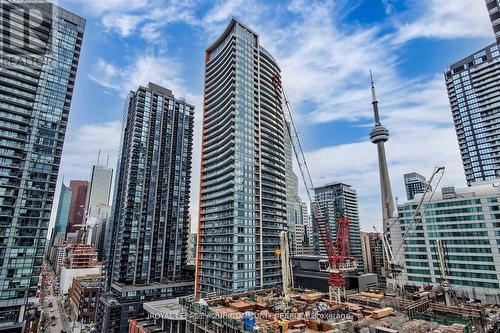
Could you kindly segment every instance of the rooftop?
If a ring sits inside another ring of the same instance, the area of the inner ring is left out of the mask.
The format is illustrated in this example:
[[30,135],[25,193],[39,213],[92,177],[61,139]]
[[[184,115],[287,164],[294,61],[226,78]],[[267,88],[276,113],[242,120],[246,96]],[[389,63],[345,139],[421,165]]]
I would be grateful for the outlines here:
[[[414,198],[400,205],[417,204],[421,199],[424,194],[426,197],[425,202],[433,202],[447,200],[453,200],[468,199],[480,197],[493,196],[500,196],[500,180],[486,182],[474,183],[469,187],[461,188],[456,188],[452,186],[443,187],[441,190],[438,190],[433,194],[430,192],[423,194],[416,194]],[[443,188],[444,190],[444,198],[443,195]],[[454,189],[454,194],[452,193]]]

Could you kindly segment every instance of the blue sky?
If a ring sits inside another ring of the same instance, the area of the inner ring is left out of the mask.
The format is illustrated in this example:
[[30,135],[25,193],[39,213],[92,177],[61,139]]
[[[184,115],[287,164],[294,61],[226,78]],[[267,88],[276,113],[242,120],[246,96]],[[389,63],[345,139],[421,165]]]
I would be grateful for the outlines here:
[[[353,185],[358,191],[362,229],[369,230],[381,221],[376,149],[367,138],[373,122],[369,84],[369,69],[374,70],[383,123],[392,133],[387,149],[394,194],[404,202],[403,173],[414,171],[429,175],[436,164],[448,167],[444,183],[464,187],[465,182],[442,74],[448,65],[493,42],[493,35],[484,0],[399,0],[265,1],[239,0],[221,1],[99,0],[59,0],[58,4],[86,18],[87,24],[63,155],[61,171],[66,179],[87,179],[99,149],[109,156],[114,167],[118,150],[123,101],[128,91],[152,81],[172,89],[175,95],[197,105],[193,176],[192,203],[197,204],[198,180],[204,62],[204,50],[223,30],[233,15],[260,33],[262,45],[274,55],[282,69],[284,87],[294,107],[316,185],[335,180]],[[192,207],[193,216],[197,216],[197,207]]]

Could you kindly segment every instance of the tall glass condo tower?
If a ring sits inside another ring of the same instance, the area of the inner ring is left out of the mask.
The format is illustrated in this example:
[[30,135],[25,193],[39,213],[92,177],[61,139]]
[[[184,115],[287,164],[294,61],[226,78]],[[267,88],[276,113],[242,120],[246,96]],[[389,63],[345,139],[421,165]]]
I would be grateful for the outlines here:
[[0,331],[21,332],[26,304],[36,294],[58,173],[85,25],[85,19],[44,1],[8,1],[0,1],[0,291]]
[[284,124],[281,107],[274,92],[272,81],[275,75],[280,76],[280,68],[274,59],[259,43],[259,35],[234,18],[224,32],[206,51],[205,92],[203,127],[197,267],[195,292],[199,295],[210,293],[224,294],[253,288],[273,286],[281,282],[281,271],[274,252],[279,246],[279,234],[286,226],[286,190]]

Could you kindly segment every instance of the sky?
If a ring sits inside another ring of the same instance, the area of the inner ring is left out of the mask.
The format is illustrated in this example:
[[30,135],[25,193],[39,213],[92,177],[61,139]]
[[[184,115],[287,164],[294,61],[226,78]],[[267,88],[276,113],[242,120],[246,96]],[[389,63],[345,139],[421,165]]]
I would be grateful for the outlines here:
[[[99,149],[102,156],[110,155],[110,166],[116,167],[124,99],[129,91],[152,81],[171,89],[176,97],[182,97],[196,106],[191,199],[194,231],[196,226],[198,203],[204,61],[204,51],[223,31],[233,16],[248,25],[260,35],[261,44],[274,56],[281,68],[284,88],[292,105],[309,165],[316,185],[337,180],[352,185],[358,192],[361,229],[370,232],[375,225],[381,231],[381,205],[376,146],[369,141],[369,133],[373,125],[369,70],[374,72],[382,122],[391,133],[386,149],[393,192],[400,202],[406,201],[402,174],[416,171],[429,178],[435,165],[446,166],[446,172],[441,185],[466,186],[465,179],[443,77],[443,73],[449,65],[495,41],[484,0],[371,0],[303,1],[239,0],[217,1],[177,0],[58,0],[59,5],[85,18],[87,22],[64,147],[59,179],[89,179],[92,164],[96,163]],[[306,192],[301,188],[300,195],[305,200]]]

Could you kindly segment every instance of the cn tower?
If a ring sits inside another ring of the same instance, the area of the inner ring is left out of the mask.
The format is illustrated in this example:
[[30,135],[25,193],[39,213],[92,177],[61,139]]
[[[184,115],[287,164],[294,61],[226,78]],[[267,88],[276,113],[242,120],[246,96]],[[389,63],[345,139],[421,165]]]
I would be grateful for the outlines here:
[[382,204],[383,226],[383,233],[387,233],[388,224],[388,220],[394,217],[395,208],[394,204],[389,175],[384,144],[389,138],[389,132],[381,123],[379,114],[378,105],[372,73],[370,72],[371,83],[372,101],[375,121],[375,125],[370,134],[370,138],[371,142],[377,145],[380,178],[381,198]]

